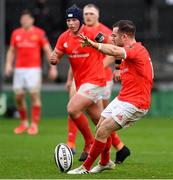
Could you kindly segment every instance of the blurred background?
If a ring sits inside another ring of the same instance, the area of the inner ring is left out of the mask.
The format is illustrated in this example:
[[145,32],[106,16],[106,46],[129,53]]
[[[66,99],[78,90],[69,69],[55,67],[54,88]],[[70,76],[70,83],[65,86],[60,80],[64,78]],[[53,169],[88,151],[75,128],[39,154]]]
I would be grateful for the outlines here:
[[[1,96],[0,101],[4,101],[5,106],[0,102],[0,114],[2,115],[15,117],[16,116],[14,99],[12,89],[12,78],[8,78],[4,77],[3,72],[6,53],[9,45],[11,32],[19,26],[19,19],[21,11],[25,9],[31,10],[35,18],[35,24],[45,30],[53,49],[59,35],[66,29],[66,24],[64,19],[65,11],[70,5],[75,4],[82,8],[85,5],[89,3],[95,3],[100,9],[100,21],[102,22],[111,28],[116,21],[122,19],[130,19],[136,24],[137,30],[137,40],[142,42],[150,51],[155,72],[155,76],[152,101],[152,105],[149,116],[167,116],[171,117],[173,113],[173,38],[172,34],[173,30],[173,0],[105,0],[29,0],[0,0],[0,92]],[[43,112],[42,116],[47,117],[57,117],[66,115],[66,105],[68,101],[68,94],[65,90],[65,84],[69,65],[66,57],[64,57],[62,62],[58,66],[59,75],[55,82],[51,82],[48,78],[47,74],[48,70],[48,65],[44,56],[43,58],[43,86],[42,90]],[[120,86],[120,83],[115,83],[114,90],[112,98],[116,95]]]

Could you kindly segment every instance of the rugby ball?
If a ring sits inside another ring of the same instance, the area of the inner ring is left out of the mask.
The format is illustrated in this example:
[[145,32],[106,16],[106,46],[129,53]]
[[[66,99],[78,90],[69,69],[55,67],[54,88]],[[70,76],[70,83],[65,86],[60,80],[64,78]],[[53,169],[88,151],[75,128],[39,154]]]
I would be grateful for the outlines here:
[[71,150],[66,144],[60,143],[62,144],[58,144],[55,148],[54,156],[55,162],[56,165],[61,172],[65,172],[69,171],[73,163],[73,155]]

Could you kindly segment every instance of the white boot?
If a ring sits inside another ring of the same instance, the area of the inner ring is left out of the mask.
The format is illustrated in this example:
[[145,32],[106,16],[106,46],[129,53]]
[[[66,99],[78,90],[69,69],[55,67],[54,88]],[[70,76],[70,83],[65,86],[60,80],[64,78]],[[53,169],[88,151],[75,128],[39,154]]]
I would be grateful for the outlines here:
[[105,166],[102,165],[98,163],[98,165],[93,168],[90,172],[91,173],[99,173],[105,170],[111,170],[115,169],[115,163],[114,162],[110,160]]
[[77,168],[69,171],[68,170],[67,174],[87,174],[91,173],[87,170],[86,170],[84,166],[81,166]]

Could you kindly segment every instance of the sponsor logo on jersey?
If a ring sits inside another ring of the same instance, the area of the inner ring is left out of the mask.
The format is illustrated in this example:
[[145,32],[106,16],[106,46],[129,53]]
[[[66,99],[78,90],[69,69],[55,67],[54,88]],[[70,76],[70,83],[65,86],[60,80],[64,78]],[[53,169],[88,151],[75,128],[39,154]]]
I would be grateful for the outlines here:
[[30,39],[34,41],[39,39],[39,37],[35,34],[30,37]]

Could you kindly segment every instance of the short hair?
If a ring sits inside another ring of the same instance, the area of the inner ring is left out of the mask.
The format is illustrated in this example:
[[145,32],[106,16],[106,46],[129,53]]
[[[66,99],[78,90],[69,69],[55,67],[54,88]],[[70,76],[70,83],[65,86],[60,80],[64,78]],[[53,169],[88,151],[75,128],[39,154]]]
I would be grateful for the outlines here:
[[113,25],[113,28],[118,27],[118,31],[126,34],[130,36],[135,36],[136,30],[136,28],[133,22],[129,20],[121,20],[117,22]]
[[98,10],[98,13],[100,11],[98,7],[99,6],[97,6],[94,4],[91,3],[86,5],[85,4],[84,8],[96,8],[94,9]]
[[34,18],[34,17],[31,11],[27,9],[23,10],[21,13],[21,17],[25,15],[29,15],[30,17]]

